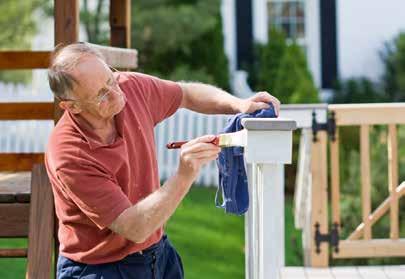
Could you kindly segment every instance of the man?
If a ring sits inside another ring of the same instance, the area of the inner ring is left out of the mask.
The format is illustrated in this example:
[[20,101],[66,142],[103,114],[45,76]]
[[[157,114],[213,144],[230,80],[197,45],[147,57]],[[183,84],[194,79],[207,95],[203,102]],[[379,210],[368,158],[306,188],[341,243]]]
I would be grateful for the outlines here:
[[173,213],[196,178],[202,166],[217,158],[220,148],[210,142],[215,136],[208,135],[192,140],[181,148],[179,165],[176,173],[160,187],[154,142],[154,126],[171,115],[179,108],[185,108],[203,113],[226,113],[249,112],[268,107],[271,101],[279,111],[279,101],[268,93],[261,92],[246,100],[239,99],[215,87],[198,83],[173,82],[138,73],[128,72],[113,72],[105,62],[101,54],[86,44],[76,43],[55,51],[48,73],[50,86],[64,113],[51,134],[46,154],[46,167],[53,188],[56,212],[59,222],[60,255],[57,268],[58,278],[184,278],[183,269],[180,257],[163,232],[163,226]]

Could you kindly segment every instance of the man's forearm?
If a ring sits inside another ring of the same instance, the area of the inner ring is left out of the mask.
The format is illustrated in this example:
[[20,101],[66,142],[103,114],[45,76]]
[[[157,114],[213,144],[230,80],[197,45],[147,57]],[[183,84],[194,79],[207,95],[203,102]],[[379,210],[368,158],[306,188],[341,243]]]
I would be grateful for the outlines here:
[[174,212],[177,207],[188,191],[193,181],[188,178],[175,175],[166,181],[162,187],[141,201],[124,211],[113,223],[110,227],[111,230],[136,243],[142,243],[154,232],[165,223]]
[[179,83],[183,90],[183,96],[184,100],[183,107],[198,112],[208,114],[234,114],[240,112],[241,103],[241,99],[235,97],[223,90],[214,86],[200,83],[189,82],[181,82]]

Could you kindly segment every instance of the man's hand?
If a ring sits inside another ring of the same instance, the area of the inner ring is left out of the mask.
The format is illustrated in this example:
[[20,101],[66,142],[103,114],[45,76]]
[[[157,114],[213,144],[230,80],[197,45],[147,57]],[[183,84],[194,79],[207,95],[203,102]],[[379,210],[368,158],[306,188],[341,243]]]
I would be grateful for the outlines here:
[[278,116],[279,115],[280,105],[280,101],[275,97],[271,95],[267,92],[263,91],[264,92],[259,92],[257,93],[253,96],[249,98],[241,100],[241,103],[239,108],[240,112],[245,113],[251,113],[258,110],[262,109],[266,109],[270,107],[268,103],[272,103],[274,107],[276,115]]
[[202,166],[213,160],[217,158],[221,148],[209,142],[211,142],[216,137],[213,135],[207,135],[189,141],[181,147],[179,168],[178,169],[178,175],[182,177],[186,177],[190,179],[195,180]]

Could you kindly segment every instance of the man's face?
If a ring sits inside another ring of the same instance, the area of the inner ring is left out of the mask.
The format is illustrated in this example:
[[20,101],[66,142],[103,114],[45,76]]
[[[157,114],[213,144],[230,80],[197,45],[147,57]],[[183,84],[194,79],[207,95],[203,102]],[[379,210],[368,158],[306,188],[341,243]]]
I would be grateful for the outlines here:
[[111,70],[102,60],[94,56],[89,56],[83,58],[73,71],[72,69],[72,74],[78,82],[73,91],[73,96],[76,101],[76,104],[79,108],[79,112],[87,112],[97,117],[104,119],[112,118],[113,116],[117,114],[124,108],[126,101],[125,95],[124,94],[118,85],[118,83]]

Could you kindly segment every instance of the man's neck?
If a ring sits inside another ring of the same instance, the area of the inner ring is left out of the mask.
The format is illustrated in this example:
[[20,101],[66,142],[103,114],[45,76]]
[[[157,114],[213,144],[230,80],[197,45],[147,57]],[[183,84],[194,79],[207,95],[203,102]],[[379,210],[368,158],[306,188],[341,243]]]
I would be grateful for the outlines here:
[[77,117],[80,126],[86,130],[91,131],[97,137],[96,140],[101,142],[104,144],[109,144],[115,141],[117,135],[117,131],[114,117],[106,119],[101,119],[87,113],[80,113]]

